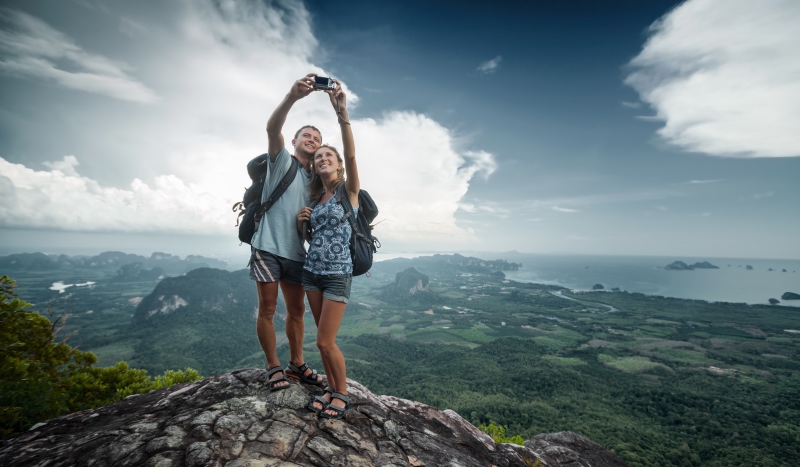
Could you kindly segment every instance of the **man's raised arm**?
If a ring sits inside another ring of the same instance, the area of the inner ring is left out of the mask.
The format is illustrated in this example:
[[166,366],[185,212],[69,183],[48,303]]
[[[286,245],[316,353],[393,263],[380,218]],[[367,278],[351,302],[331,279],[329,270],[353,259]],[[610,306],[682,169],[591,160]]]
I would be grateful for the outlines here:
[[278,154],[285,146],[282,129],[289,111],[297,100],[301,99],[309,95],[313,90],[312,86],[314,82],[315,73],[309,73],[304,77],[297,80],[292,86],[290,90],[269,118],[266,128],[268,139],[268,152],[272,161],[274,161]]

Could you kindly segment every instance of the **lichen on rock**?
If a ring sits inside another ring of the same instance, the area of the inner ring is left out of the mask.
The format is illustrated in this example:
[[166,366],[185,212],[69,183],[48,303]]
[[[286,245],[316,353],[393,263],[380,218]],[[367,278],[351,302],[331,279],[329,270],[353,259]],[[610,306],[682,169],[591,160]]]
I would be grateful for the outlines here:
[[497,443],[451,410],[442,411],[424,404],[391,396],[377,396],[355,381],[347,380],[352,407],[342,420],[326,420],[305,408],[311,394],[322,394],[318,387],[294,383],[286,390],[271,392],[265,387],[265,370],[245,369],[139,395],[99,408],[75,413],[40,424],[18,437],[0,442],[0,465],[29,466],[208,466],[249,467],[274,466],[482,466],[524,466],[537,460],[540,466],[625,466],[621,460],[595,443],[573,433],[538,436],[523,446]]

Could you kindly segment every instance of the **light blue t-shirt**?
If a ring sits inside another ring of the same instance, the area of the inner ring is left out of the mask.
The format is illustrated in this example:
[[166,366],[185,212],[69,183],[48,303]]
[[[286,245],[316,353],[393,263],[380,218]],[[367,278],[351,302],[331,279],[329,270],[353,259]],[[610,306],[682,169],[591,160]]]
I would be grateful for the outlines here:
[[[288,187],[282,196],[274,203],[269,211],[265,213],[253,237],[252,246],[280,257],[295,261],[304,262],[306,254],[301,235],[298,231],[296,225],[297,214],[299,210],[309,204],[309,194],[308,185],[311,175],[301,166],[298,170],[294,180]],[[291,165],[292,157],[285,147],[268,166],[267,178],[262,195],[262,203],[266,200],[267,196],[275,189]]]

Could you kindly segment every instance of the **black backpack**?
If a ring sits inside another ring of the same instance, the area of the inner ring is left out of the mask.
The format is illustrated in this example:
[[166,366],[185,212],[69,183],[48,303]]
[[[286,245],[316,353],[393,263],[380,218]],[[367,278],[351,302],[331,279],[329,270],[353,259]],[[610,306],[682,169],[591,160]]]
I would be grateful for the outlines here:
[[246,190],[242,201],[234,204],[232,208],[233,212],[238,212],[236,227],[239,228],[238,237],[241,242],[251,244],[253,236],[258,229],[262,217],[282,195],[294,180],[300,163],[293,155],[291,165],[279,184],[263,204],[261,199],[270,159],[269,154],[263,154],[251,160],[247,165],[248,174],[252,181],[251,186]]
[[[347,220],[351,227],[351,236],[349,242],[350,252],[353,265],[352,276],[358,276],[367,273],[372,266],[374,254],[381,245],[378,239],[372,235],[372,227],[370,223],[378,216],[378,209],[374,201],[366,190],[360,190],[358,195],[359,205],[357,215],[353,217],[353,208],[343,182],[336,190],[336,202],[343,206],[344,214],[341,221]],[[310,206],[312,209],[318,204],[319,200],[315,200]],[[307,222],[306,229],[310,228]]]

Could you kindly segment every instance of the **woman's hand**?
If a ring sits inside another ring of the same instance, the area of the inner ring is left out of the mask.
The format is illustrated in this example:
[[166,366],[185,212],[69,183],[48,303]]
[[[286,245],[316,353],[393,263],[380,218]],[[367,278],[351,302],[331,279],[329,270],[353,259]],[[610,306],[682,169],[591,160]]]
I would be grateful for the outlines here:
[[297,229],[303,236],[306,240],[310,241],[310,238],[308,238],[307,232],[304,232],[304,223],[310,221],[310,217],[312,210],[310,207],[305,207],[298,211],[296,225]]
[[332,90],[325,90],[324,92],[328,94],[333,107],[336,112],[346,112],[346,95],[342,88],[341,83],[337,80],[333,78],[333,82],[336,84],[336,88]]

